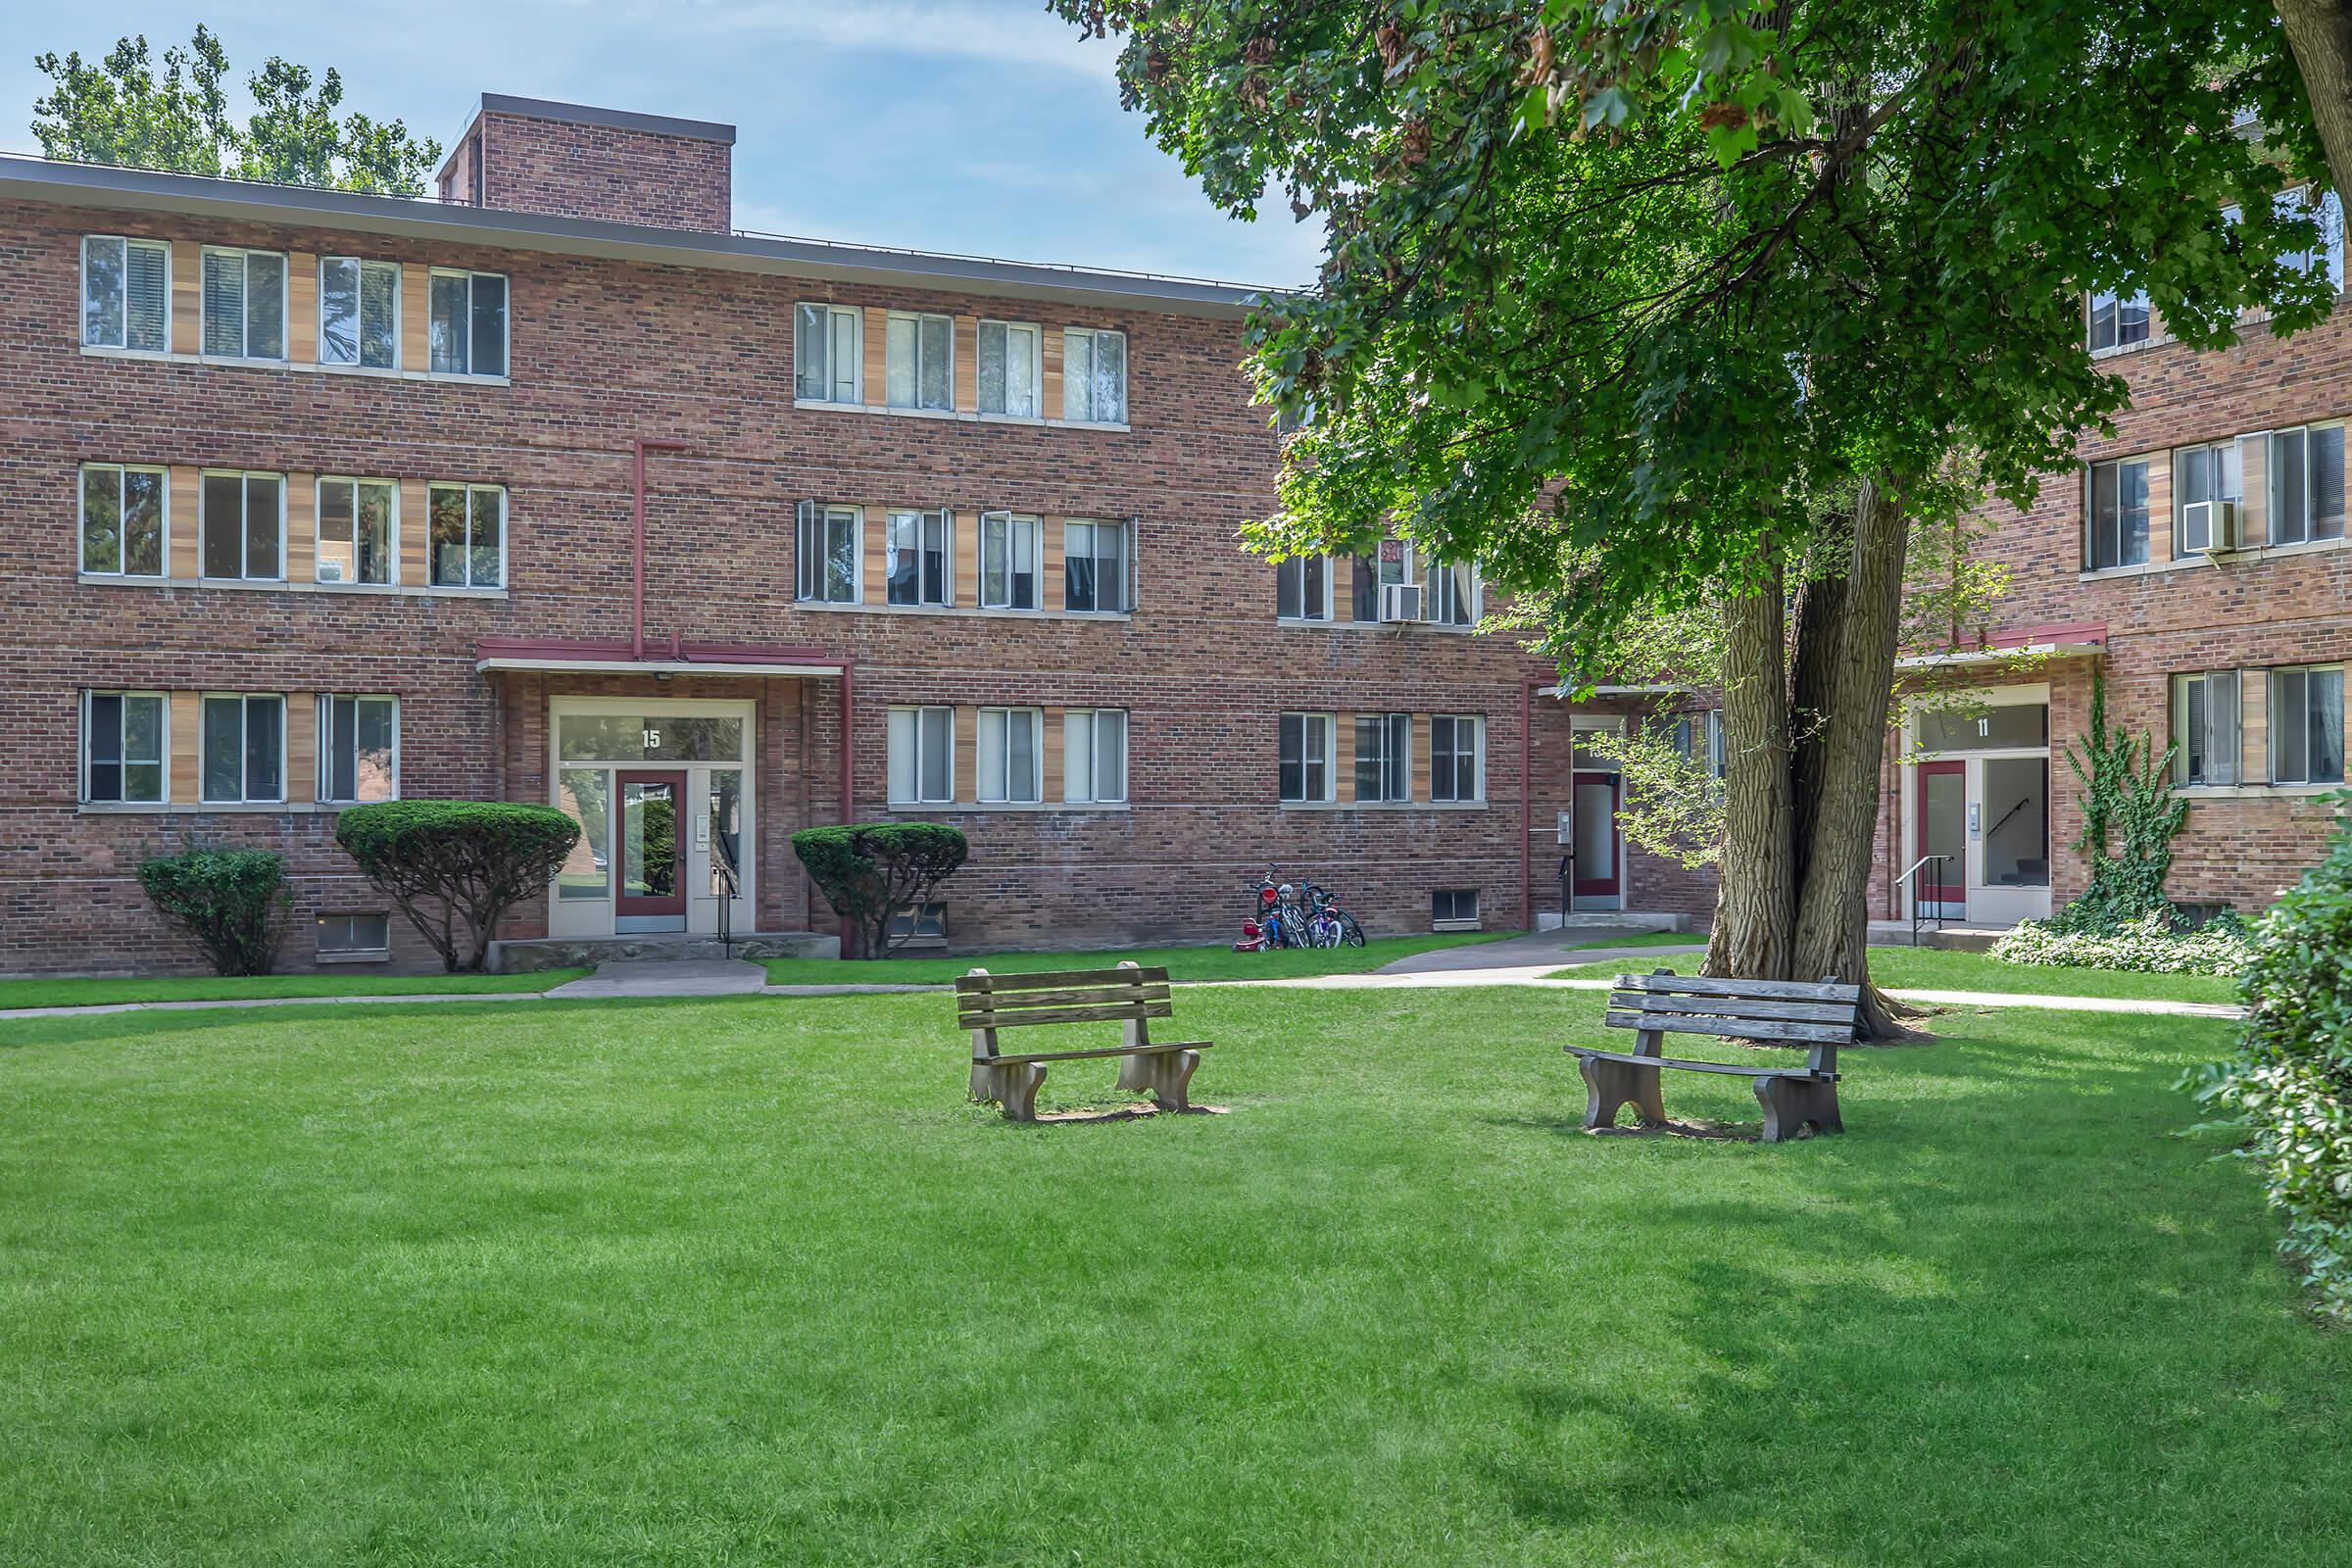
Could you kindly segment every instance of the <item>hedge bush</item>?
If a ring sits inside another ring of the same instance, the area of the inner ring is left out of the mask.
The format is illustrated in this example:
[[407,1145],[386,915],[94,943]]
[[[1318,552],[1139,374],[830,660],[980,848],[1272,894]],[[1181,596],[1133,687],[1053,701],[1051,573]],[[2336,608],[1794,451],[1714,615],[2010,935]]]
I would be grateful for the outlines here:
[[2169,915],[2153,913],[2121,922],[2114,930],[2067,929],[2061,922],[2024,921],[1993,944],[1989,956],[2012,963],[2078,966],[2140,972],[2235,976],[2244,973],[2253,956],[2245,924],[2229,915],[2190,932],[2177,931]]
[[335,837],[365,874],[393,901],[453,971],[482,969],[499,920],[514,905],[544,892],[579,840],[580,828],[573,819],[552,807],[497,802],[399,801],[348,808],[338,818]]
[[920,906],[946,878],[961,867],[969,854],[965,835],[955,827],[931,822],[888,822],[824,826],[800,830],[791,839],[795,853],[835,912],[852,921],[861,955],[881,958],[900,944],[891,941],[890,926],[895,914]]
[[285,885],[283,857],[274,852],[191,845],[175,853],[158,855],[143,861],[136,872],[148,896],[165,917],[194,940],[221,976],[270,974],[284,937],[291,909],[291,894]]

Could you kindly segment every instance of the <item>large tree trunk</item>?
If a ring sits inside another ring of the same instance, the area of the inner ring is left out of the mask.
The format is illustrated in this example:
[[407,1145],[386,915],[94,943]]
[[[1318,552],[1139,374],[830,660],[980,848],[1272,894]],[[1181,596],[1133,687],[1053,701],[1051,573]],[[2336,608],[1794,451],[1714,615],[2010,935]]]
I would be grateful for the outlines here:
[[1790,958],[1795,907],[1783,577],[1777,565],[1749,592],[1725,603],[1724,723],[1727,755],[1725,808],[1727,849],[1721,862],[1718,906],[1703,969],[1707,975],[1785,978]]
[[2274,0],[2304,84],[2310,108],[2337,191],[2352,200],[2352,0]]

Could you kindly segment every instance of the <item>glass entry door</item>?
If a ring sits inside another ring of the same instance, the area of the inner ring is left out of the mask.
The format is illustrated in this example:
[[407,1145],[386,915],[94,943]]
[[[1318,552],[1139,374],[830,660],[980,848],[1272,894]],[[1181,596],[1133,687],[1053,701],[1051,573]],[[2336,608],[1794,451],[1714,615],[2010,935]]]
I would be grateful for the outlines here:
[[1919,797],[1917,856],[1939,856],[1944,858],[1922,865],[1917,874],[1915,894],[1922,915],[1965,918],[1967,838],[1966,762],[1958,760],[1919,763]]
[[613,908],[619,918],[675,916],[682,925],[686,905],[679,828],[686,790],[685,772],[618,770],[614,775],[618,812],[619,873]]
[[1580,899],[1610,899],[1621,894],[1622,884],[1617,849],[1616,819],[1619,806],[1620,775],[1611,773],[1577,771],[1573,777],[1572,815],[1572,897]]

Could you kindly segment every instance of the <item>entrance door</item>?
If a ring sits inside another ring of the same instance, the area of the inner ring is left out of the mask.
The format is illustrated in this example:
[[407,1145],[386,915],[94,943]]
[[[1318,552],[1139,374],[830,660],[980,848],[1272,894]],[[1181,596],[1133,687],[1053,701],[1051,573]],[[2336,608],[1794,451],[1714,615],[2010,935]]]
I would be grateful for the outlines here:
[[1938,855],[1944,859],[1921,867],[1914,882],[1922,915],[1966,918],[1966,761],[1950,760],[1918,763],[1919,791],[1916,856]]
[[1577,898],[1614,899],[1620,895],[1622,887],[1617,846],[1616,820],[1621,783],[1619,774],[1578,771],[1573,775],[1572,817],[1572,897]]
[[682,929],[687,903],[682,866],[682,835],[686,775],[681,771],[623,770],[614,773],[618,822],[620,875],[615,889],[614,909],[616,921],[634,921],[636,930]]

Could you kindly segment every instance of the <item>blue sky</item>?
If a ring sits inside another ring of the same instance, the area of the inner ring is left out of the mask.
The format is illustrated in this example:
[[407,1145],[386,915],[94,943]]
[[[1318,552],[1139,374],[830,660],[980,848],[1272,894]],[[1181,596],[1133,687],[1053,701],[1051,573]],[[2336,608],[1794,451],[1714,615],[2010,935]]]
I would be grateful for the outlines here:
[[68,14],[26,5],[0,14],[0,150],[34,151],[30,107],[47,85],[31,59],[46,49],[101,57],[120,35],[144,32],[155,50],[187,37],[200,14],[222,39],[238,79],[271,54],[344,74],[347,106],[407,121],[412,130],[448,144],[485,89],[736,123],[734,197],[737,226],[794,235],[1188,274],[1262,285],[1309,281],[1320,250],[1320,223],[1296,224],[1279,199],[1253,224],[1225,220],[1118,105],[1112,44],[1085,39],[1033,0],[411,0],[397,6],[285,6],[281,0],[204,0],[201,5],[86,0]]

